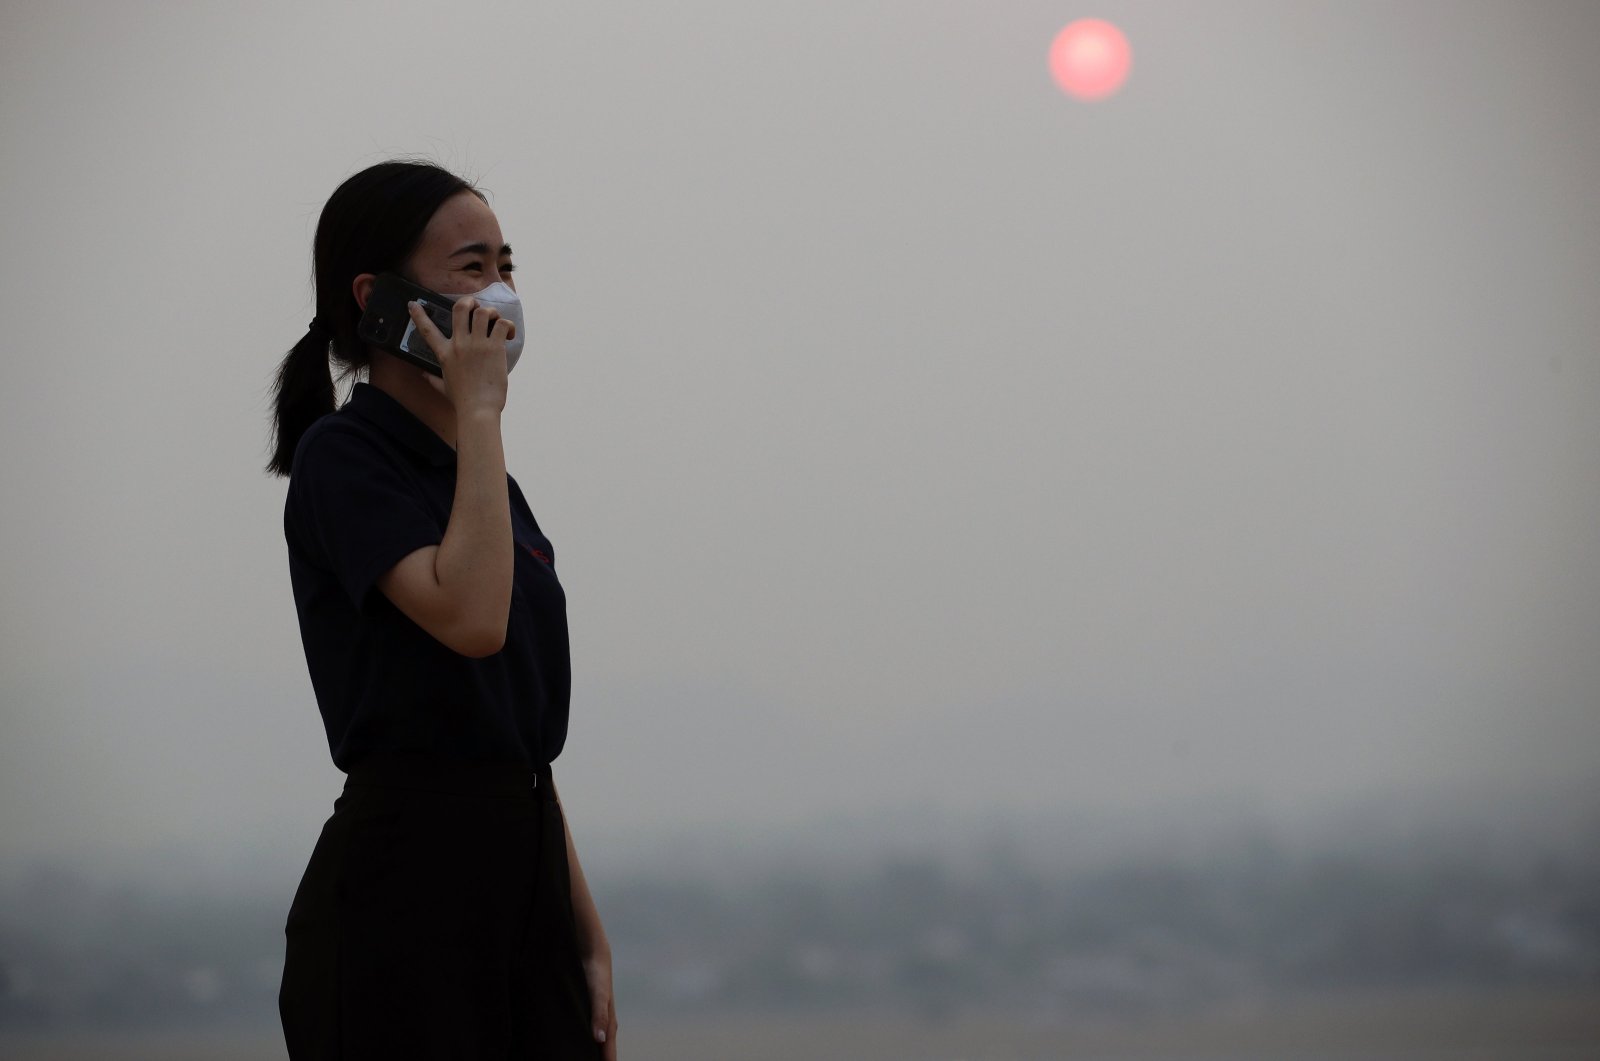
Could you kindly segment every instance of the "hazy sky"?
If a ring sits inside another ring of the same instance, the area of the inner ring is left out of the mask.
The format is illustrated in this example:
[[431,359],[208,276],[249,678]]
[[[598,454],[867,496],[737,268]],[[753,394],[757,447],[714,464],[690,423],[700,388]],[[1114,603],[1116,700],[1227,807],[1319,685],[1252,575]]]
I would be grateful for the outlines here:
[[[607,854],[661,832],[959,808],[1018,814],[1101,807],[1167,810],[1222,796],[1288,812],[1375,791],[1541,786],[1582,776],[1600,759],[1600,5],[1582,2],[954,2],[367,4],[35,3],[0,2],[0,303],[7,326],[0,537],[0,858],[149,847],[286,851],[291,886],[339,789],[298,642],[281,522],[285,483],[264,474],[272,370],[311,318],[310,245],[320,208],[346,175],[390,155],[424,153],[481,181],[516,252],[531,331],[506,410],[507,462],[555,545],[569,601],[575,677],[570,740],[555,769],[581,849]],[[1083,15],[1112,19],[1130,38],[1134,70],[1120,95],[1093,105],[1062,96],[1046,74],[1051,36]]]

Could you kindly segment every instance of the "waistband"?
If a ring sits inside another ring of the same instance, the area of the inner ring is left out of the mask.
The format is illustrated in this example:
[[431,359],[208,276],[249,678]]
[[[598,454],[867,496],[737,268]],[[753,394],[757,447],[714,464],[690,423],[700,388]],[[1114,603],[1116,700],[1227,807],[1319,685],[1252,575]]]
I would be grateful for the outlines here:
[[467,795],[522,797],[544,800],[553,799],[552,776],[549,763],[531,766],[507,762],[451,759],[406,752],[382,751],[370,753],[349,770],[344,787],[395,789]]

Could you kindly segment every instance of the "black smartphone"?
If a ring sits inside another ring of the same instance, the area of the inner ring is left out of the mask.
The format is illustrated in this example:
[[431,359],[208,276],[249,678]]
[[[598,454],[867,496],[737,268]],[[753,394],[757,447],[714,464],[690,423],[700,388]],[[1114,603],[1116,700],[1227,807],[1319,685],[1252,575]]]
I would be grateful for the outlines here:
[[358,337],[364,341],[394,354],[442,378],[442,371],[433,352],[416,326],[407,307],[409,301],[418,301],[428,317],[445,337],[452,335],[452,310],[456,297],[443,295],[412,283],[393,273],[383,273],[375,277],[365,310],[358,324]]

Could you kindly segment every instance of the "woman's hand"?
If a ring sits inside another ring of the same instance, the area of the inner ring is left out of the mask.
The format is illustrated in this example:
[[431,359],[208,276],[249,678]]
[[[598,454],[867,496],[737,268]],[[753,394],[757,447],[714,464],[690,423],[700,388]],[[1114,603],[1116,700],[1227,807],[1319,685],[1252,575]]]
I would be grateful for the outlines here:
[[452,336],[446,339],[417,303],[408,303],[408,313],[442,367],[443,379],[426,374],[430,384],[450,401],[459,417],[485,409],[498,413],[504,410],[507,391],[507,341],[514,335],[514,325],[491,307],[479,305],[476,299],[464,295],[452,307]]
[[612,989],[611,953],[607,950],[598,954],[592,954],[584,959],[583,965],[591,997],[593,1020],[592,1033],[596,1041],[604,1044],[602,1055],[604,1061],[616,1061],[616,1040],[617,1026]]

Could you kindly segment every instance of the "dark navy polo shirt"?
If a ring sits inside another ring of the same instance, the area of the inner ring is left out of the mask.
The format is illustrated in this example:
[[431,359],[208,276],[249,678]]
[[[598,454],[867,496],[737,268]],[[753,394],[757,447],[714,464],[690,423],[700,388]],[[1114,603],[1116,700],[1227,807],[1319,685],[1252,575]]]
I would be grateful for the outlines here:
[[565,595],[554,570],[552,545],[540,529],[516,481],[507,475],[516,562],[506,642],[501,652],[478,660],[455,653],[410,620],[374,585],[379,576],[416,549],[441,543],[455,497],[455,451],[390,395],[367,383],[357,383],[349,403],[312,424],[299,443],[292,464],[284,518],[291,578],[307,663],[335,765],[345,772],[372,750],[400,750],[453,758],[536,764],[554,761],[566,741],[571,677]]

